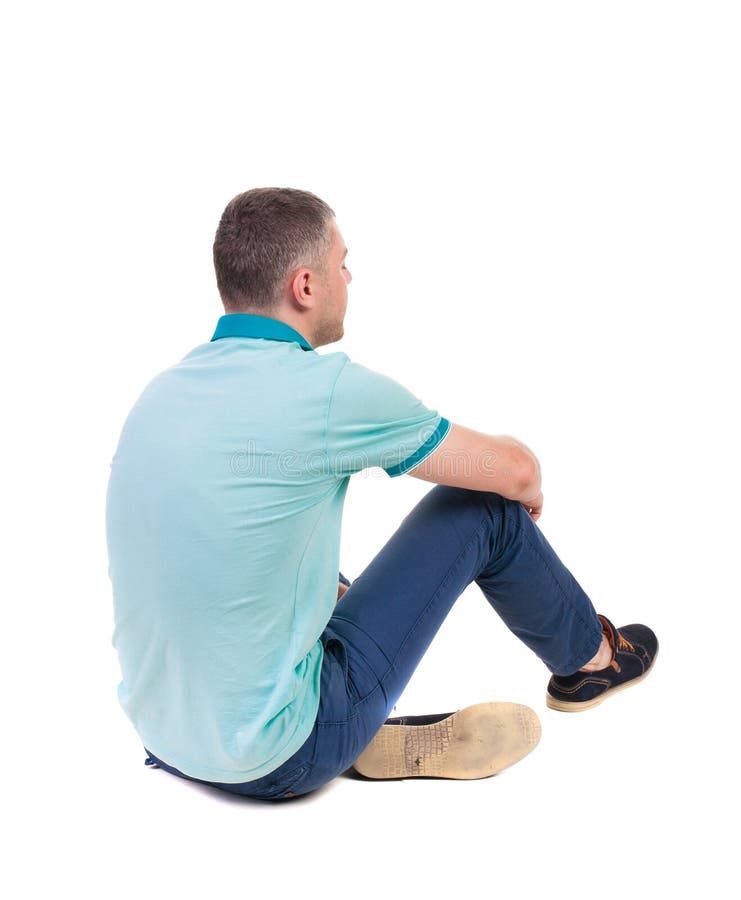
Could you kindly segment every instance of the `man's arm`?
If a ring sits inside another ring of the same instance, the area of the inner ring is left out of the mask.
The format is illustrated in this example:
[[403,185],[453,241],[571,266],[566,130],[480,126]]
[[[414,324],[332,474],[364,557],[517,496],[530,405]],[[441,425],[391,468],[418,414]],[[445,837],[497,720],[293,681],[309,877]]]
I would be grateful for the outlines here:
[[425,481],[457,487],[493,492],[510,499],[518,501],[526,507],[535,521],[540,515],[542,503],[540,464],[532,451],[521,442],[510,436],[493,436],[452,423],[448,433],[431,454],[415,467],[409,470],[407,474]]

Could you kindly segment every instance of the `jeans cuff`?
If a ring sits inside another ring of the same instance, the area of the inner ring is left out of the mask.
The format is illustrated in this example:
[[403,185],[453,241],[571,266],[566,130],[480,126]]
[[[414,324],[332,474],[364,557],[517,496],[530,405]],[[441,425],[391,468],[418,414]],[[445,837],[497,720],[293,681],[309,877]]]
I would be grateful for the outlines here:
[[573,674],[597,655],[602,639],[602,631],[598,621],[599,630],[595,645],[591,635],[582,652],[574,654],[569,662],[569,666],[563,666],[558,669],[552,669],[552,674],[559,676],[565,676]]

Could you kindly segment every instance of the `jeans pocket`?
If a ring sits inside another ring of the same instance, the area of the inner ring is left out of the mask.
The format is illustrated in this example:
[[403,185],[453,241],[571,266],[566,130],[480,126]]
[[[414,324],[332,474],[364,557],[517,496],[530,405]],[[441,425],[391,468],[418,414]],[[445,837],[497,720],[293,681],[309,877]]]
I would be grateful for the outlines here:
[[345,645],[340,639],[332,637],[328,639],[325,645],[325,654],[328,654],[336,660],[340,668],[342,676],[342,683],[344,687],[346,699],[354,707],[361,699],[356,689],[354,681],[350,673],[350,669]]
[[284,773],[279,775],[275,779],[266,789],[252,795],[250,795],[258,799],[281,799],[287,794],[292,794],[299,785],[305,774],[311,767],[311,763],[303,763]]

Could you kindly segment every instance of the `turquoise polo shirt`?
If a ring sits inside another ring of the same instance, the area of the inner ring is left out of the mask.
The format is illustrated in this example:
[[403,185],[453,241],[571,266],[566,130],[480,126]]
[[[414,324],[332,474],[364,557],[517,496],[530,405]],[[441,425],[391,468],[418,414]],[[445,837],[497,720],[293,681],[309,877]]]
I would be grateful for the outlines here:
[[323,647],[320,637],[334,610],[337,595],[342,510],[350,475],[377,466],[393,478],[406,472],[430,454],[450,430],[450,423],[395,380],[352,361],[342,352],[318,354],[293,327],[264,315],[222,315],[211,340],[198,346],[148,383],[126,418],[111,465],[106,508],[107,539],[115,623],[112,641],[120,661],[119,701],[143,743],[156,756],[187,775],[208,781],[237,783],[254,780],[273,771],[296,752],[311,733],[318,708]]

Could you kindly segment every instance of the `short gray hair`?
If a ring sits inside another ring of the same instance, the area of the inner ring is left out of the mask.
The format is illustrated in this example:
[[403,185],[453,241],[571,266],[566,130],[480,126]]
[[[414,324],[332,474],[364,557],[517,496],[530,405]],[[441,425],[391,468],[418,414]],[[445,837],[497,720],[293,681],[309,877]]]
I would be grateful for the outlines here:
[[335,213],[323,200],[309,192],[288,188],[257,188],[238,195],[231,200],[223,212],[215,237],[213,255],[217,284],[225,309],[235,311],[242,309],[272,309],[279,303],[282,282],[292,270],[302,265],[321,265],[331,242],[329,225]]

